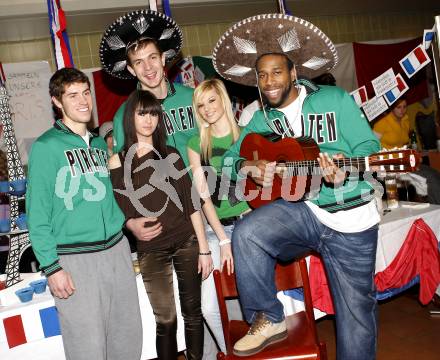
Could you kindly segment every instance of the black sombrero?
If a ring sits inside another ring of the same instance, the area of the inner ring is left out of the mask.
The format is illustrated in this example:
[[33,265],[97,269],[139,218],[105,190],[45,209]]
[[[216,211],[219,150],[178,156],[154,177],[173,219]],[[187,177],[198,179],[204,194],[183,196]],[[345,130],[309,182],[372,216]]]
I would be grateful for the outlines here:
[[213,51],[213,65],[217,72],[226,79],[243,85],[256,86],[255,62],[258,57],[267,53],[284,53],[294,62],[298,77],[313,78],[331,70],[338,62],[337,52],[331,40],[318,28],[308,21],[293,16],[281,14],[265,14],[247,18],[233,25],[218,41]]
[[167,61],[172,60],[179,52],[182,46],[183,39],[181,30],[173,19],[161,13],[150,10],[138,10],[126,14],[118,18],[106,30],[102,38],[100,46],[100,59],[103,67],[107,72],[116,77],[124,79],[129,79],[133,78],[132,74],[127,70],[126,63],[126,51],[127,47],[142,39],[151,38],[156,40],[161,50],[165,55]]

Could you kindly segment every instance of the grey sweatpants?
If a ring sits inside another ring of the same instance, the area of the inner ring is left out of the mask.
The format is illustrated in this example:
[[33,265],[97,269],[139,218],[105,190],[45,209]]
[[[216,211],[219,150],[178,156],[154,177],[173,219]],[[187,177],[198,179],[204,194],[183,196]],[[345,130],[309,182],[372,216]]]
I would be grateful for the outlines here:
[[100,252],[60,256],[60,263],[64,270],[71,274],[76,290],[68,299],[54,299],[58,312],[66,357],[67,360],[140,360],[142,348],[142,327],[135,276],[133,269],[128,242],[125,236],[120,242],[111,248]]

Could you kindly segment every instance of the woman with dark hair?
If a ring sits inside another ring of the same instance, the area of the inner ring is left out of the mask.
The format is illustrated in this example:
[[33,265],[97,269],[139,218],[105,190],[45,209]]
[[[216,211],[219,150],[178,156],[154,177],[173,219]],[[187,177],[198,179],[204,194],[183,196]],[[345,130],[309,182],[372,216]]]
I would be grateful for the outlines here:
[[[177,345],[176,338],[177,322],[173,286],[173,268],[177,274],[181,308],[185,326],[185,337],[188,359],[201,359],[203,350],[203,326],[200,300],[201,280],[207,278],[213,267],[200,210],[196,210],[191,199],[191,181],[187,173],[182,159],[175,149],[166,145],[166,135],[162,118],[162,110],[160,102],[148,91],[136,90],[128,98],[123,120],[125,141],[123,151],[112,156],[108,162],[116,199],[126,217],[126,226],[136,237],[140,269],[146,290],[156,318],[156,346],[158,359],[177,359]],[[142,230],[149,225],[144,221],[146,217],[157,223],[156,235],[152,236]]]

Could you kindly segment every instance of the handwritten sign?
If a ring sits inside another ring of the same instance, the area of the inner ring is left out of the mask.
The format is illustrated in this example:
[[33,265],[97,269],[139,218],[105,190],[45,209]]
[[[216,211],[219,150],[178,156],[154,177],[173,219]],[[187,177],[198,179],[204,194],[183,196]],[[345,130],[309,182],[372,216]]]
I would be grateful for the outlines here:
[[376,78],[372,80],[372,85],[374,89],[377,98],[381,96],[393,88],[397,86],[397,82],[396,79],[394,72],[392,68],[391,68],[384,73]]
[[6,88],[10,97],[9,106],[10,104],[11,114],[20,154],[23,163],[27,163],[27,158],[32,142],[39,136],[53,125],[54,119],[53,120],[51,101],[48,91],[48,86],[51,73],[48,62],[44,61],[28,62],[3,64],[6,81]]
[[378,97],[376,96],[367,102],[363,107],[363,109],[367,118],[370,122],[376,118],[378,116],[388,109],[388,106],[383,97]]

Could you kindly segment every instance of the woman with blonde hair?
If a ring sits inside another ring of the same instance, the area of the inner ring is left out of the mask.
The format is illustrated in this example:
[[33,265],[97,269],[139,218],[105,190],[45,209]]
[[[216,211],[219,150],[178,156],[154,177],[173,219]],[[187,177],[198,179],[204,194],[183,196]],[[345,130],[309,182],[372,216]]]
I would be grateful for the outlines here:
[[[223,155],[238,138],[240,131],[232,111],[232,105],[223,82],[217,79],[204,80],[195,90],[193,97],[193,108],[195,112],[200,134],[192,137],[188,143],[188,155],[192,170],[194,183],[200,196],[205,200],[203,211],[210,225],[206,230],[208,242],[214,264],[214,268],[221,269],[225,266],[229,274],[234,271],[234,266],[231,247],[231,237],[235,222],[250,210],[246,202],[236,199],[235,184],[223,174],[221,166]],[[202,313],[221,350],[226,351],[219,310],[215,294],[214,275],[210,275],[202,284]],[[208,178],[204,175],[209,165]]]

